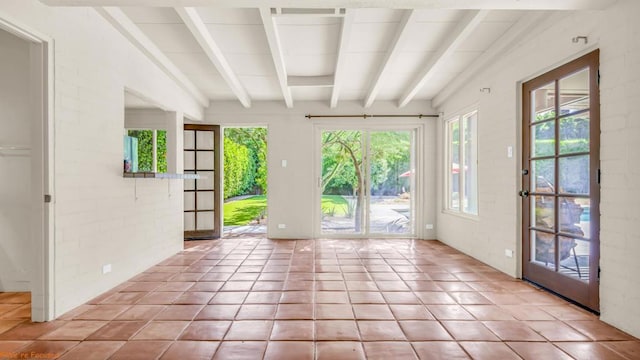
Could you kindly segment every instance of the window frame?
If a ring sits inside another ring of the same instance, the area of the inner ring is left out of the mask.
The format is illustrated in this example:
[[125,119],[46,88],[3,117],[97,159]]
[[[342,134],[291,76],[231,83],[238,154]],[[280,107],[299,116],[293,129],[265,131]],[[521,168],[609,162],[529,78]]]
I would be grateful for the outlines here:
[[[152,131],[152,164],[151,173],[158,173],[158,153],[159,155],[158,146],[158,131],[163,131],[168,132],[164,129],[150,128],[142,128],[136,127],[134,128],[125,128],[125,135],[130,136],[128,131]],[[165,148],[165,153],[167,151]],[[140,172],[142,171],[137,171]]]
[[[443,211],[449,213],[472,218],[478,218],[479,214],[478,197],[479,199],[478,188],[478,117],[479,112],[477,108],[472,110],[461,112],[451,117],[444,121],[445,143],[444,172],[445,170],[444,179],[445,189],[443,203]],[[458,142],[457,146],[458,156],[458,173],[457,184],[458,204],[454,207],[454,186],[456,182],[453,178],[453,165],[454,161],[453,156],[455,139],[452,129],[454,123],[458,123]],[[467,128],[466,123],[471,117],[474,124],[472,132],[471,155],[467,154],[465,143],[467,139],[466,136]],[[467,179],[467,172],[464,170],[466,161],[468,157],[475,161],[475,175],[471,180]],[[475,205],[465,207],[464,202],[465,197],[471,199],[467,202]],[[471,184],[469,194],[467,194],[467,184],[470,180],[476,183]]]

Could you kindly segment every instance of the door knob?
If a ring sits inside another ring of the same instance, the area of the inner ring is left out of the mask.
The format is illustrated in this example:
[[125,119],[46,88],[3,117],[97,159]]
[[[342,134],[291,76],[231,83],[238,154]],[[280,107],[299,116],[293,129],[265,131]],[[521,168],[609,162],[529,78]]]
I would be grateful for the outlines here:
[[521,190],[519,193],[520,196],[524,198],[528,197],[529,195],[529,191],[525,190]]

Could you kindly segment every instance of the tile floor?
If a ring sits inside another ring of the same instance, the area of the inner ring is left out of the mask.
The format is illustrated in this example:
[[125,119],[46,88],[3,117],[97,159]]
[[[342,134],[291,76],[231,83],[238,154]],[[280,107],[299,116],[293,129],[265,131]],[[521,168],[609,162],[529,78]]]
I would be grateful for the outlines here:
[[33,324],[28,321],[29,294],[0,294],[0,358],[37,355],[67,359],[423,359],[640,359],[640,341],[600,321],[597,317],[527,284],[513,279],[438,242],[401,240],[319,240],[275,241],[263,239],[228,239],[185,243],[185,250],[91,301],[48,323]]

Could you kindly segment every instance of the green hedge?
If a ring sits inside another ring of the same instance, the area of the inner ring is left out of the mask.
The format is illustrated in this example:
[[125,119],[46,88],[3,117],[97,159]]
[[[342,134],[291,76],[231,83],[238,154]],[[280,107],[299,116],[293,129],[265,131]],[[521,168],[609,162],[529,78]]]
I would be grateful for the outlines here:
[[225,171],[224,182],[224,199],[231,197],[245,194],[253,185],[254,162],[252,161],[249,149],[245,146],[237,143],[225,137],[224,140],[224,167]]
[[[127,135],[138,138],[138,172],[149,172],[153,171],[153,130],[129,130]],[[167,173],[167,163],[166,154],[167,150],[166,141],[166,130],[157,130],[157,172],[162,173]]]
[[[589,152],[589,139],[571,139],[569,140],[560,140],[560,153],[564,154],[582,152]],[[535,141],[536,154],[543,155],[550,155],[555,154],[555,141],[552,139],[539,139]]]

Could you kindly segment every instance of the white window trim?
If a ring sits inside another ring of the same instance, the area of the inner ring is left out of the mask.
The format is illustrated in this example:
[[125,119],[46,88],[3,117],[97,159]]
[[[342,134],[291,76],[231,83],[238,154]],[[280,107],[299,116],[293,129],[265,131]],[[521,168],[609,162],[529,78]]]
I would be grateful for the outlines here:
[[[444,181],[445,187],[442,212],[473,220],[479,219],[479,210],[478,206],[479,202],[479,197],[477,184],[475,197],[476,207],[476,213],[468,212],[464,210],[463,200],[466,196],[465,192],[466,188],[464,171],[459,171],[458,186],[459,200],[458,209],[451,208],[452,186],[451,180],[452,166],[451,155],[452,133],[450,129],[452,123],[457,121],[459,128],[459,135],[460,137],[458,146],[459,160],[459,165],[462,170],[466,155],[464,145],[465,141],[464,120],[475,115],[476,127],[476,134],[474,144],[476,155],[476,164],[478,155],[478,135],[477,133],[478,109],[462,112],[445,120],[443,129],[445,134],[444,153]],[[476,172],[476,183],[478,181]]]

